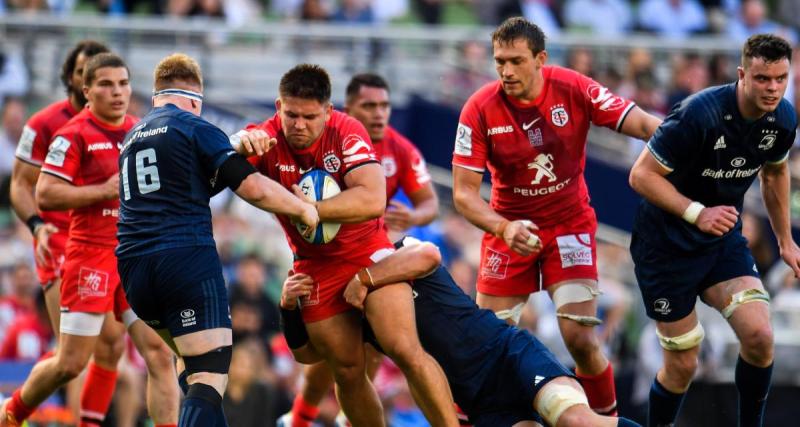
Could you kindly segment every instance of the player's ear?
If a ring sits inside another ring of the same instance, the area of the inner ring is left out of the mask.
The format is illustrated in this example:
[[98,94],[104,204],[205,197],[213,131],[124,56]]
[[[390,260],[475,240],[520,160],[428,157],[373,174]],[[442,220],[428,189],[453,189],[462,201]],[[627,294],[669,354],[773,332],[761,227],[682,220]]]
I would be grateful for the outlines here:
[[544,66],[548,58],[548,54],[546,50],[541,51],[535,55],[535,60],[537,67],[541,67]]
[[279,98],[277,98],[275,102],[276,109],[279,113],[281,110],[281,99]]
[[89,87],[85,85],[82,87],[82,91],[84,96],[88,101],[89,91]]
[[331,118],[333,110],[333,103],[329,101],[326,101],[325,112],[326,110],[326,123]]
[[744,80],[745,72],[744,68],[742,66],[738,66],[737,68],[738,80],[742,81]]

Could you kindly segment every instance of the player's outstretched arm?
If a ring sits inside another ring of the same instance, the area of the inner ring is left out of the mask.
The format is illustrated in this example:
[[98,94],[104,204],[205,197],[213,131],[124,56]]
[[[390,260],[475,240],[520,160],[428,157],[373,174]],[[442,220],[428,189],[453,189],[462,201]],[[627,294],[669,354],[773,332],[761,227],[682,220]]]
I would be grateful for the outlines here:
[[312,233],[319,221],[319,217],[313,204],[297,197],[276,182],[253,170],[234,190],[237,195],[258,208],[273,213],[286,215],[308,226],[310,230],[307,232]]
[[355,307],[363,310],[365,297],[369,291],[387,285],[402,282],[409,282],[415,279],[429,274],[441,264],[441,255],[438,248],[433,244],[426,241],[421,243],[405,246],[373,265],[360,271],[348,284],[344,293],[345,300]]
[[15,159],[13,165],[10,189],[10,199],[12,207],[19,218],[24,221],[37,213],[36,202],[34,197],[36,185],[39,176],[40,168],[28,163]]
[[766,163],[759,174],[761,191],[770,221],[771,226],[778,242],[782,258],[792,269],[796,277],[800,277],[800,249],[792,238],[789,207],[790,174],[787,160],[777,164]]
[[620,128],[620,132],[626,135],[647,141],[651,138],[662,121],[661,119],[646,112],[637,106],[634,106],[625,118]]
[[45,210],[66,210],[84,207],[103,201],[119,198],[119,173],[112,175],[105,183],[90,185],[76,186],[62,178],[43,172],[39,177],[36,187],[36,200],[40,209]]
[[[356,223],[367,221],[382,216],[386,205],[385,179],[382,168],[378,163],[368,163],[350,171],[345,175],[344,180],[346,187],[342,192],[331,198],[316,202],[321,222]],[[300,192],[299,187],[294,192]]]
[[655,159],[647,147],[642,152],[632,168],[629,178],[629,183],[634,190],[647,200],[658,207],[695,225],[701,231],[718,236],[722,236],[730,230],[737,222],[739,213],[733,206],[724,206],[706,207],[699,203],[691,200],[680,193],[665,177],[671,172]]

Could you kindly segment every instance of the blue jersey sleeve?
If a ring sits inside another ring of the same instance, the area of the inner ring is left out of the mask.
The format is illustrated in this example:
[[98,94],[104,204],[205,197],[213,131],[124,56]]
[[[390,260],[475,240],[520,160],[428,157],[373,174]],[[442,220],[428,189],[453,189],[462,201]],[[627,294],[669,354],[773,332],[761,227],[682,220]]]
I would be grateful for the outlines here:
[[689,106],[682,103],[676,106],[657,129],[654,135],[648,143],[647,148],[657,161],[670,171],[677,169],[686,164],[698,150],[704,139],[702,127],[697,122],[696,116],[690,111]]
[[770,150],[767,160],[768,163],[780,163],[788,159],[789,153],[796,139],[796,133],[798,124],[796,111],[790,103],[784,99],[781,103],[778,113],[778,120],[788,131],[782,141],[776,144],[776,150]]
[[235,153],[226,134],[218,128],[210,123],[201,119],[195,128],[194,138],[198,150],[204,164],[212,171],[218,169],[226,159]]

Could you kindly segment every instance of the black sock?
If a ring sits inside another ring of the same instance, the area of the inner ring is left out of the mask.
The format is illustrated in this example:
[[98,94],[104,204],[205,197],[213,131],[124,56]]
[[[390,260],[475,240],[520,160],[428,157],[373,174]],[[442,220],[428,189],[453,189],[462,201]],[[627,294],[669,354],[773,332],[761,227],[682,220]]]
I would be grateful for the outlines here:
[[763,417],[767,398],[771,383],[771,379],[773,364],[763,368],[752,365],[747,362],[739,356],[736,367],[735,374],[735,381],[739,395],[739,427],[760,427],[763,423]]
[[675,394],[664,388],[658,381],[656,377],[651,386],[649,397],[648,418],[647,427],[669,427],[673,425],[681,406],[685,393]]
[[200,383],[195,383],[189,386],[189,390],[182,404],[178,422],[178,427],[215,427],[228,424],[219,424],[219,418],[222,411],[222,396],[212,387],[208,385]]

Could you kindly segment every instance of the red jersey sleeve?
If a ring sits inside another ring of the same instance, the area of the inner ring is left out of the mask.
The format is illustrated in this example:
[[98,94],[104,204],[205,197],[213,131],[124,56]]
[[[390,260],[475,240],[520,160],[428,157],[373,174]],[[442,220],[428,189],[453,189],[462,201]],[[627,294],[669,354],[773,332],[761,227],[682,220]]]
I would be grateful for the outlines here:
[[37,166],[41,166],[47,154],[48,150],[49,141],[39,122],[38,117],[33,117],[24,127],[16,151],[16,157],[23,161]]
[[409,142],[404,143],[404,163],[402,168],[400,168],[400,186],[407,195],[409,195],[424,187],[431,181],[431,177],[429,173],[424,159],[418,149]]
[[607,88],[586,76],[578,74],[577,85],[587,104],[591,122],[596,125],[606,127],[618,131],[627,115],[635,105],[632,101],[614,94]]
[[474,94],[467,102],[463,108],[460,116],[456,134],[452,165],[463,167],[478,172],[483,172],[488,158],[488,153],[485,128],[483,119],[478,104],[479,101]]
[[349,117],[343,122],[339,132],[339,138],[342,148],[342,161],[344,168],[343,170],[345,174],[354,169],[365,164],[378,162],[378,158],[367,132],[363,125],[358,121]]
[[76,176],[80,168],[81,158],[81,148],[82,140],[79,134],[66,133],[58,133],[50,144],[46,158],[42,167],[42,171],[46,172],[72,182]]

